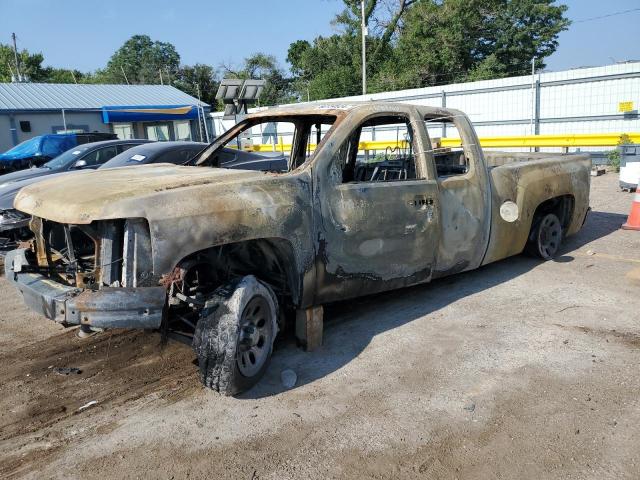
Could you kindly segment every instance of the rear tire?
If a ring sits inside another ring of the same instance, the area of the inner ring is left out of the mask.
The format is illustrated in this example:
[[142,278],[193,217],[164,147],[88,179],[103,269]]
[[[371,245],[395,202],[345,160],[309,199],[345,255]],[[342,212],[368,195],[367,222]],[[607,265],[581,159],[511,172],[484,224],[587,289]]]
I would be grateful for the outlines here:
[[533,225],[531,231],[525,250],[527,254],[547,260],[552,259],[557,253],[560,247],[563,237],[562,225],[558,217],[552,213],[547,213],[536,220]]
[[195,330],[193,346],[198,357],[201,381],[205,386],[228,396],[238,394],[251,388],[261,379],[269,364],[278,327],[277,323],[278,309],[276,297],[270,288],[253,276],[249,275],[216,289],[206,303]]

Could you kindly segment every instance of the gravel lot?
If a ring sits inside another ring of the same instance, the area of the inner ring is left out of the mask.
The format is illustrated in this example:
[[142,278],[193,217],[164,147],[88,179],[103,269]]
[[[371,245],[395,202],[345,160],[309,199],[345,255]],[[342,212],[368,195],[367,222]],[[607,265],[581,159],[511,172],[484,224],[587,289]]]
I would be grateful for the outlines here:
[[[173,342],[162,348],[157,334],[138,332],[109,332],[81,341],[71,332],[28,312],[2,277],[0,284],[0,478],[249,478],[379,478],[482,479],[487,478],[638,479],[640,470],[640,232],[620,231],[633,197],[617,190],[617,175],[609,174],[593,179],[590,217],[583,232],[568,240],[558,260],[544,263],[518,256],[475,271],[417,287],[331,307],[326,312],[325,345],[315,353],[300,352],[290,338],[279,342],[268,375],[257,388],[237,399],[222,397],[199,386],[191,348]],[[298,385],[285,392],[279,373],[289,367],[298,373]],[[65,376],[54,373],[54,367],[78,367],[82,373]],[[98,403],[81,411],[77,410],[90,401]]]

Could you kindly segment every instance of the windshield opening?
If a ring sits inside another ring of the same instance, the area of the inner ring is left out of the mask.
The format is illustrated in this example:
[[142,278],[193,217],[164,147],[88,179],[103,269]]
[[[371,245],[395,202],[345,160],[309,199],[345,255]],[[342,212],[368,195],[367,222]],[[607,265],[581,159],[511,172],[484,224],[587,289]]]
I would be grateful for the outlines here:
[[337,117],[333,115],[295,115],[290,117],[286,116],[265,117],[250,119],[237,125],[215,142],[192,161],[191,165],[285,173],[295,170],[311,158],[319,145],[331,131]]

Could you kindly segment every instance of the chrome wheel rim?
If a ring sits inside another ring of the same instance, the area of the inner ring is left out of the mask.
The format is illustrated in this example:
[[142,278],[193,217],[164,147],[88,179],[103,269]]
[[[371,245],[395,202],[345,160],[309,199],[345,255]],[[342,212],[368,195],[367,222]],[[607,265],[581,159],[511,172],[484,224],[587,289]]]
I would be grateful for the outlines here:
[[560,223],[557,217],[553,215],[548,215],[543,218],[540,226],[538,238],[538,244],[539,250],[542,256],[547,259],[553,257],[559,249],[562,231]]
[[264,365],[268,358],[272,343],[273,331],[273,327],[271,319],[271,311],[267,300],[261,296],[256,296],[248,303],[243,312],[240,323],[240,329],[236,359],[237,365],[241,374],[246,377],[251,377],[257,374]]

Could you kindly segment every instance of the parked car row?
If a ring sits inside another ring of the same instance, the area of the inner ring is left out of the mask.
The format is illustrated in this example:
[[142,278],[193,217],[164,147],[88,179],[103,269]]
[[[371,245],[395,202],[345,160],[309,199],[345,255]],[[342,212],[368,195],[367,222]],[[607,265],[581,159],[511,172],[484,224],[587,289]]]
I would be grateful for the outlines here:
[[40,166],[64,152],[78,145],[117,138],[116,134],[95,132],[93,133],[77,133],[51,134],[36,136],[21,143],[4,153],[0,154],[0,172],[10,172]]
[[41,166],[13,172],[0,176],[0,248],[5,250],[33,237],[28,227],[31,216],[17,210],[13,206],[14,198],[22,188],[40,181],[79,171],[139,165],[150,163],[168,163],[181,164],[187,161],[204,148],[207,144],[195,142],[154,142],[142,139],[130,139],[126,140],[109,140],[84,144],[70,149]]

